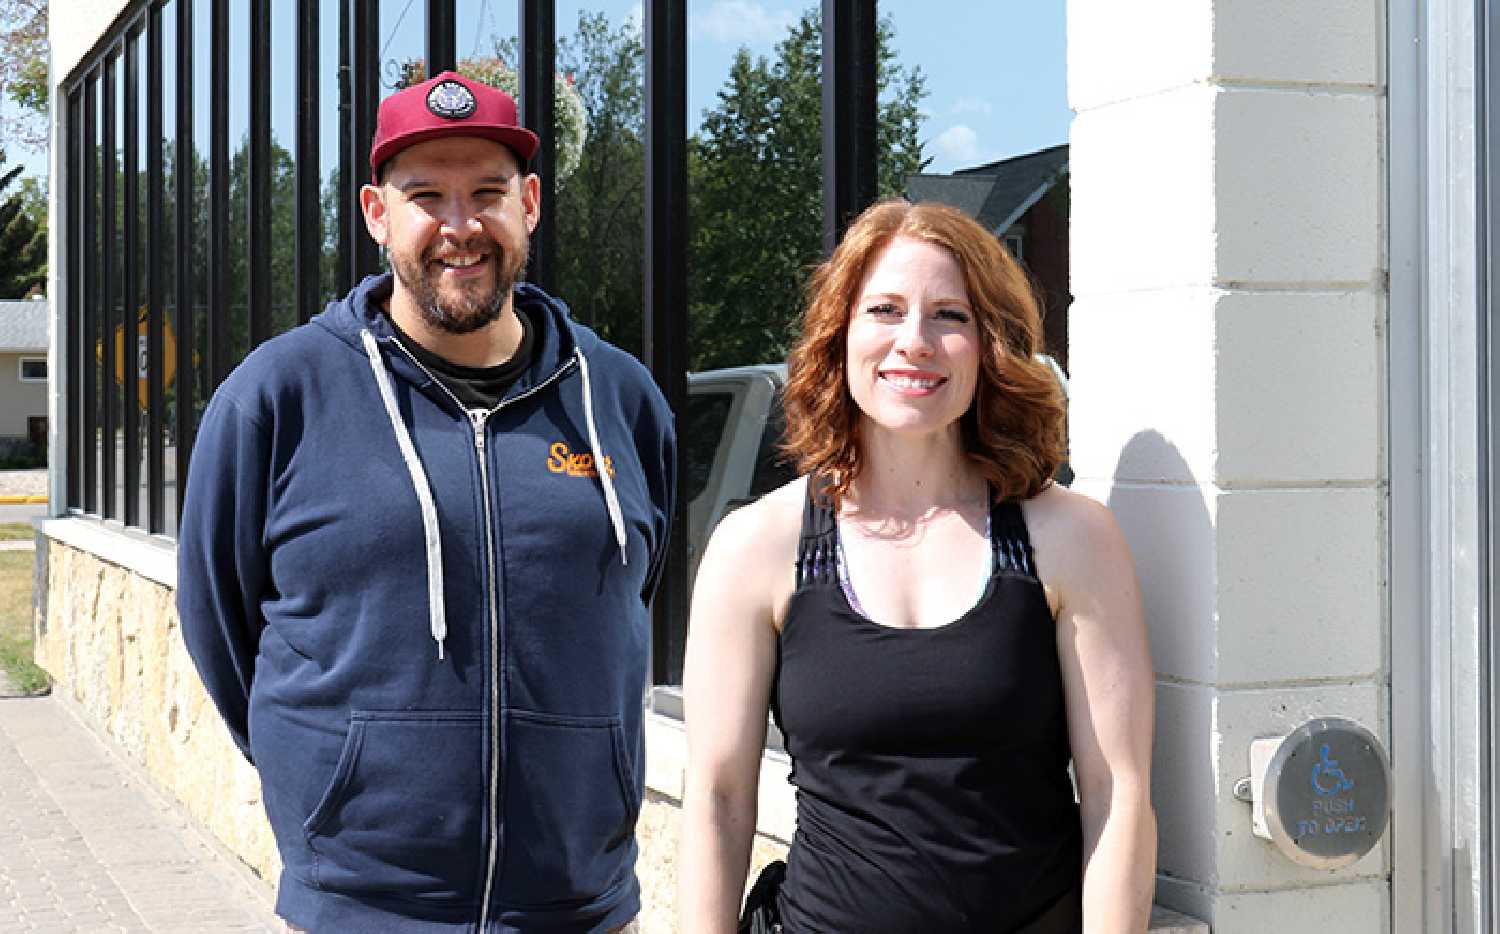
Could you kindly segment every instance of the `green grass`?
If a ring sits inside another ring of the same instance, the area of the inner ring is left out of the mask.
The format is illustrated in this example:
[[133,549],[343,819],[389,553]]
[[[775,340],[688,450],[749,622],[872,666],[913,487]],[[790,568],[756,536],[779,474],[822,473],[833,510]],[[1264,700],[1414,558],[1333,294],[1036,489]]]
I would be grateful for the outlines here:
[[34,535],[34,531],[30,523],[21,522],[19,523],[0,523],[0,541],[30,541]]
[[32,594],[34,555],[31,551],[0,552],[0,665],[19,688],[27,693],[45,693],[49,688],[49,677],[33,662],[32,625]]

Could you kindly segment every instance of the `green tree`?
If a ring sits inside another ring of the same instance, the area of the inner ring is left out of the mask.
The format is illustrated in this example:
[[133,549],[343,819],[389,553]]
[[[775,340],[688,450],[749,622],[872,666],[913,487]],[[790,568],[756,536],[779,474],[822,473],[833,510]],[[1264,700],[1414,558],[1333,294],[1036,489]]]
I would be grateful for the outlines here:
[[[736,57],[716,105],[707,112],[691,153],[692,243],[690,271],[690,359],[694,370],[783,359],[791,343],[808,272],[823,255],[821,16],[810,9],[775,48],[775,61],[753,60],[743,48]],[[878,83],[881,93],[878,122],[880,196],[900,195],[907,177],[923,168],[919,103],[927,92],[920,69],[906,69],[895,61],[892,24],[887,18],[879,25]]]
[[0,298],[23,298],[32,288],[43,284],[46,277],[46,253],[47,239],[45,223],[38,223],[35,202],[29,199],[25,190],[19,190],[7,197],[3,194],[19,176],[22,169],[18,166],[0,175],[0,225]]
[[557,63],[581,99],[588,124],[588,137],[575,170],[559,183],[555,208],[558,235],[557,288],[578,319],[595,328],[603,337],[639,355],[642,347],[642,271],[644,259],[644,48],[639,30],[628,23],[614,30],[603,15],[580,13],[575,34],[559,41]]
[[[273,134],[268,146],[270,158],[270,223],[268,296],[271,334],[283,332],[296,325],[295,285],[296,251],[295,211],[295,160],[290,151],[278,143]],[[229,171],[229,221],[228,238],[230,301],[230,324],[233,336],[231,359],[237,361],[250,351],[249,315],[248,311],[249,267],[248,263],[249,143],[248,135],[231,155]]]
[[0,117],[0,139],[16,143],[35,152],[44,152],[48,145],[48,81],[47,0],[0,0],[0,96],[20,106],[20,115]]

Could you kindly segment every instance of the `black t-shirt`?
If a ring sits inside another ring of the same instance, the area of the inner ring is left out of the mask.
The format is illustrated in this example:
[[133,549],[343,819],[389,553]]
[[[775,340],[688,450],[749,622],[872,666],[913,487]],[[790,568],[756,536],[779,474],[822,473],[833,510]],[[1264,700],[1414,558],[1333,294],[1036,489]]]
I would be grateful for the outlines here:
[[515,352],[508,361],[491,367],[470,367],[453,363],[425,348],[404,332],[392,318],[391,323],[396,339],[454,395],[466,409],[481,408],[487,410],[495,408],[513,383],[530,365],[535,351],[534,328],[528,316],[517,308],[515,312],[522,328],[522,336]]
[[778,902],[784,932],[859,932],[863,934],[1068,934],[1081,930],[1082,827],[1067,768],[1071,757],[1055,623],[1034,565],[1024,515],[1015,501],[998,502],[991,509],[992,572],[985,593],[969,611],[940,628],[904,629],[880,625],[852,607],[836,575],[838,532],[832,505],[816,494],[810,478],[798,559],[798,586],[787,607],[779,642],[772,710],[792,760],[791,780],[797,789],[797,825]]

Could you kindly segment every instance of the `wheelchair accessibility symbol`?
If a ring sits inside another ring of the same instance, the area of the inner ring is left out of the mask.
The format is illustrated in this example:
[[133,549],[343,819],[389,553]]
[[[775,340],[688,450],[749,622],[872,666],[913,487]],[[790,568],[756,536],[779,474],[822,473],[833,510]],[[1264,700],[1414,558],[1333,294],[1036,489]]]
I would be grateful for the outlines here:
[[1319,761],[1315,763],[1311,771],[1311,784],[1319,796],[1328,797],[1354,789],[1355,783],[1344,775],[1336,760],[1329,758],[1329,745],[1321,744]]
[[1268,746],[1252,749],[1252,771],[1264,767],[1259,796],[1252,798],[1252,806],[1261,808],[1261,815],[1252,815],[1253,832],[1269,839],[1282,854],[1295,863],[1317,869],[1336,869],[1352,865],[1374,848],[1388,829],[1390,817],[1390,765],[1379,739],[1354,720],[1338,717],[1320,717],[1307,721],[1284,736],[1258,741],[1275,746],[1268,763],[1261,767]]

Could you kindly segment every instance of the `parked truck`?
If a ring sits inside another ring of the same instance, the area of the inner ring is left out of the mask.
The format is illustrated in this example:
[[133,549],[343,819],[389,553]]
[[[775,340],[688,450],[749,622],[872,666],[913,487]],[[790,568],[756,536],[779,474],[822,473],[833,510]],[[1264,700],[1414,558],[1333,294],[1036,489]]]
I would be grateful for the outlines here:
[[678,425],[678,435],[685,454],[684,481],[688,512],[688,546],[689,580],[695,579],[697,567],[712,530],[727,512],[754,500],[794,478],[795,472],[778,451],[784,426],[780,396],[787,372],[782,364],[764,364],[712,370],[688,375],[688,409]]

